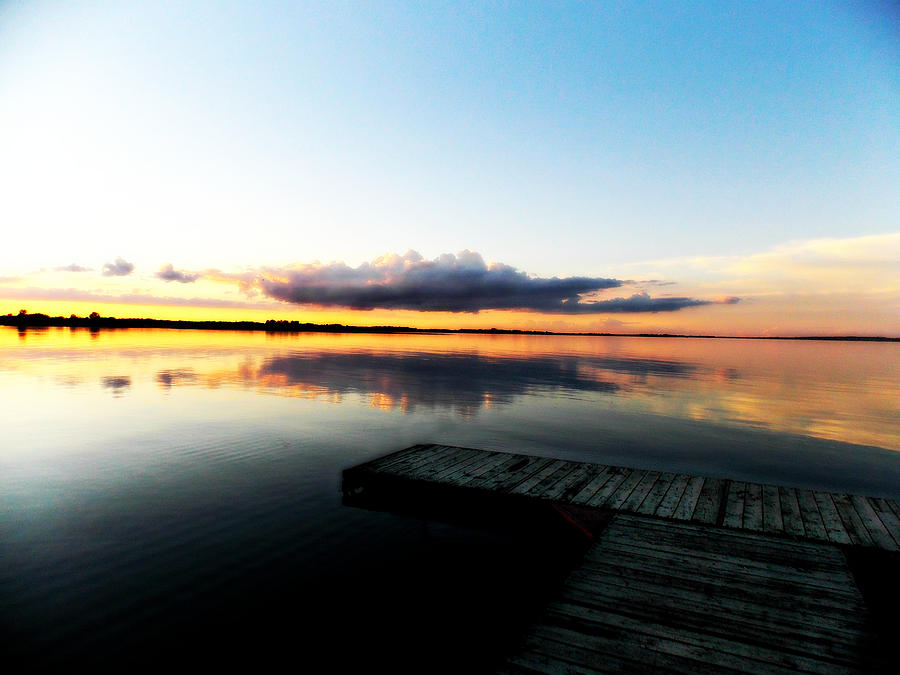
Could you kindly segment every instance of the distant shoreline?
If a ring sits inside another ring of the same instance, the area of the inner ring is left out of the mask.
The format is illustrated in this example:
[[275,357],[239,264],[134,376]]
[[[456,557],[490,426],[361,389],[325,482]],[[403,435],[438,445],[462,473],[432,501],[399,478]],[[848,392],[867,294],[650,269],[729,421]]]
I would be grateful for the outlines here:
[[651,333],[563,332],[493,328],[489,329],[462,328],[458,329],[425,329],[401,326],[353,326],[341,324],[320,324],[281,320],[269,320],[264,322],[244,321],[201,321],[142,318],[88,317],[53,317],[43,314],[0,315],[0,324],[21,329],[52,327],[85,328],[92,330],[116,328],[154,328],[190,330],[222,330],[263,331],[273,333],[297,333],[314,332],[337,333],[404,334],[458,334],[624,337],[731,339],[847,341],[900,342],[900,337],[866,336],[734,336]]

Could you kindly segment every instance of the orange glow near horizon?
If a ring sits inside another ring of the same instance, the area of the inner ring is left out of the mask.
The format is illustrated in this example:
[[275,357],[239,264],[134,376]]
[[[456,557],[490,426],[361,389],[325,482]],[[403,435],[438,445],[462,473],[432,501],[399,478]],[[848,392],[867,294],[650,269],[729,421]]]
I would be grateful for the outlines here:
[[[477,359],[488,368],[497,361],[521,365],[526,371],[532,359],[573,359],[579,380],[615,386],[616,395],[603,398],[604,405],[623,406],[621,410],[753,427],[900,450],[900,439],[895,426],[884,423],[895,411],[900,379],[895,343],[754,341],[751,349],[741,340],[668,339],[611,337],[421,334],[274,333],[237,331],[101,330],[95,333],[82,329],[53,328],[24,331],[0,327],[0,370],[10,373],[42,372],[74,384],[97,381],[97,359],[104,361],[104,375],[121,375],[159,390],[176,387],[253,388],[278,396],[339,402],[345,397],[359,397],[374,409],[404,412],[434,405],[435,390],[388,368],[374,372],[349,370],[352,387],[330,385],[331,368],[315,369],[319,358],[327,364],[346,355],[350,364],[354,355],[447,355]],[[473,390],[473,399],[454,408],[462,417],[501,406],[509,394],[486,381]],[[272,371],[266,364],[298,358],[306,365],[298,370]],[[859,392],[848,399],[846,386]],[[588,387],[581,396],[594,396]]]
[[751,300],[735,305],[714,305],[653,314],[579,315],[542,314],[534,312],[495,310],[476,313],[424,312],[382,310],[362,311],[295,307],[285,304],[275,308],[239,308],[172,305],[138,305],[73,301],[6,301],[0,305],[0,314],[15,314],[24,307],[28,312],[67,317],[72,314],[85,317],[95,310],[103,316],[176,320],[264,322],[269,319],[365,327],[370,326],[406,326],[422,329],[511,329],[558,332],[649,333],[737,336],[792,336],[841,335],[900,336],[900,310],[894,316],[885,311],[873,324],[871,310],[864,304],[849,298],[834,300],[832,308],[814,305],[810,306],[795,298],[777,298],[764,303]]

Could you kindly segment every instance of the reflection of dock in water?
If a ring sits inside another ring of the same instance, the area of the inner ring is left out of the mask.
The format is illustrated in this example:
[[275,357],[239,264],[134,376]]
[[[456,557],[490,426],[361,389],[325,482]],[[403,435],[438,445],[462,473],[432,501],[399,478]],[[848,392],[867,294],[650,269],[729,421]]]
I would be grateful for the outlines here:
[[900,539],[900,504],[894,500],[817,491],[437,445],[417,445],[345,471],[342,481],[346,504],[393,511],[435,520],[520,529],[556,527],[584,540],[586,554],[503,668],[513,672],[628,672],[653,670],[693,672],[704,670],[841,672],[878,670],[894,647],[885,643],[896,638]]

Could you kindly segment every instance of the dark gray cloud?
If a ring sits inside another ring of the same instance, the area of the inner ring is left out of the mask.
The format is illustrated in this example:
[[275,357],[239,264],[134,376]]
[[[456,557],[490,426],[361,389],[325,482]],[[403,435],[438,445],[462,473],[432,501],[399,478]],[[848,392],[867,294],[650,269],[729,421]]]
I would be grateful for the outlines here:
[[134,269],[134,264],[126,261],[121,257],[117,257],[113,263],[105,263],[102,269],[102,274],[105,276],[126,276],[132,273]]
[[80,272],[92,271],[92,268],[82,266],[75,263],[65,266],[56,267],[54,271]]
[[733,304],[739,301],[739,298],[734,297],[712,300],[707,300],[684,297],[677,297],[667,296],[654,298],[645,293],[637,293],[627,297],[621,297],[607,300],[580,302],[555,313],[585,314],[604,313],[651,313],[675,311],[689,307],[716,304]]
[[558,314],[586,314],[675,311],[687,307],[710,304],[714,301],[682,297],[652,298],[644,293],[607,300],[585,300],[584,295],[623,286],[626,282],[618,279],[597,277],[538,278],[530,276],[510,266],[499,263],[486,264],[478,252],[464,251],[458,255],[446,254],[430,262],[414,251],[402,255],[387,255],[353,269],[342,262],[303,265],[287,269],[262,269],[255,281],[255,286],[270,297],[297,304],[338,307],[360,310],[389,309],[478,313],[483,310],[519,310]]
[[181,283],[192,283],[201,277],[201,273],[193,273],[174,269],[172,264],[170,263],[165,265],[157,272],[155,276],[166,281],[175,281]]

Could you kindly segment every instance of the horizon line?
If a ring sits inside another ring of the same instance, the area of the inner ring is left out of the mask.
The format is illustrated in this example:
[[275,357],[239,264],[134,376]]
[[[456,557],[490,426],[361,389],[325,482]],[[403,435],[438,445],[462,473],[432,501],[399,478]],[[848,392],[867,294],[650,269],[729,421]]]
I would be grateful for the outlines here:
[[554,336],[617,337],[704,338],[709,339],[801,340],[900,342],[900,336],[830,335],[794,335],[788,336],[655,333],[632,333],[556,331],[530,329],[478,328],[420,328],[388,325],[360,326],[335,323],[324,324],[294,320],[272,319],[261,321],[196,320],[101,316],[94,311],[89,317],[69,316],[51,316],[41,313],[30,314],[23,310],[18,314],[9,313],[0,317],[0,324],[21,329],[50,327],[85,328],[97,330],[104,328],[141,328],[152,327],[168,329],[203,330],[241,330],[289,333],[312,332],[402,334],[406,333],[544,335]]

